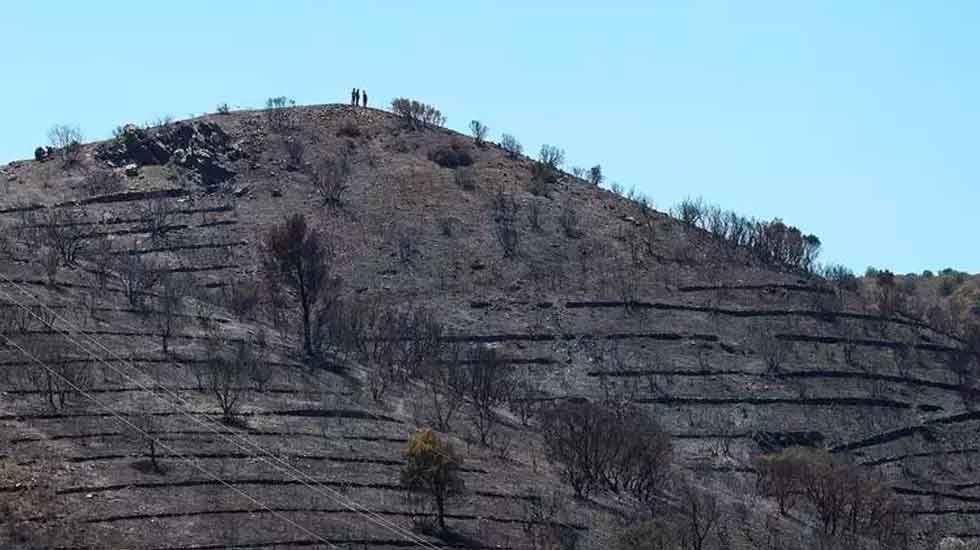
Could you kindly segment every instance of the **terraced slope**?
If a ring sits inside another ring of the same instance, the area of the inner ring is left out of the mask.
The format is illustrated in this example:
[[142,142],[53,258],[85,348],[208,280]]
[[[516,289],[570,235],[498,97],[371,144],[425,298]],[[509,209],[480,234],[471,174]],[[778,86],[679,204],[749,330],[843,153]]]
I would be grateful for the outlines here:
[[[915,319],[878,317],[860,295],[842,294],[810,276],[762,264],[665,215],[564,174],[545,197],[529,193],[532,161],[441,129],[410,130],[387,112],[330,105],[290,109],[290,129],[273,131],[265,112],[243,112],[186,121],[136,137],[131,151],[118,142],[84,145],[81,166],[25,161],[2,167],[0,217],[7,244],[0,266],[3,390],[0,415],[9,482],[1,491],[26,498],[24,487],[48,490],[47,506],[22,524],[39,547],[216,548],[400,548],[408,546],[525,548],[528,501],[555,488],[570,496],[544,457],[533,424],[524,427],[512,411],[498,410],[504,426],[490,450],[475,443],[466,410],[449,436],[464,453],[467,494],[454,502],[449,520],[459,539],[441,540],[411,531],[414,508],[398,481],[407,436],[430,421],[421,386],[409,384],[374,400],[366,388],[372,366],[336,356],[341,372],[307,369],[296,357],[295,329],[276,330],[262,308],[242,319],[220,298],[258,271],[256,246],[264,230],[294,213],[304,213],[332,244],[343,294],[376,298],[396,310],[424,306],[451,329],[448,338],[467,346],[491,346],[536,387],[535,400],[628,396],[658,418],[673,436],[678,468],[694,471],[703,489],[720,495],[727,506],[751,505],[750,521],[762,521],[774,506],[753,499],[753,456],[794,443],[823,447],[883,472],[897,492],[909,500],[912,517],[961,536],[980,536],[980,489],[971,466],[979,447],[973,388],[948,367],[963,344]],[[100,291],[98,274],[113,256],[150,260],[154,270],[192,274],[196,291],[186,318],[164,354],[158,313],[133,308],[116,269]],[[272,380],[243,388],[241,423],[224,425],[213,395],[201,386],[199,366],[215,337],[233,346],[266,328],[270,335],[266,357]],[[560,521],[581,534],[588,548],[609,548],[629,509],[628,499],[605,494],[587,502],[571,499]],[[88,227],[85,243],[111,237],[106,257],[83,254],[77,265],[46,277],[38,233],[53,224]],[[347,153],[353,172],[341,206],[323,205],[307,169]],[[506,257],[498,240],[494,201],[501,192],[519,203],[517,253]],[[91,173],[136,164],[115,190],[93,190]],[[40,362],[82,384],[86,393],[49,391]],[[440,168],[432,154],[447,148],[468,152],[475,161],[469,169]],[[812,518],[777,519],[800,545],[807,540]],[[162,473],[150,468],[146,439],[134,434],[138,427],[156,436]],[[151,212],[163,199],[174,205],[162,228]],[[305,144],[304,159],[290,159],[289,143]]]

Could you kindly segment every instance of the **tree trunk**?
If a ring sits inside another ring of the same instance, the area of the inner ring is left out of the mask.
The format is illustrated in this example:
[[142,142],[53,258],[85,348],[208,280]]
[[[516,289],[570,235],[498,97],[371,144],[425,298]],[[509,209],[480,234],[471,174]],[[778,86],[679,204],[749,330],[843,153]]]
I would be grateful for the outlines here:
[[440,532],[444,532],[448,529],[446,529],[444,508],[445,508],[445,500],[443,496],[437,494],[436,496],[437,516]]
[[304,352],[307,358],[312,358],[313,354],[311,338],[310,315],[310,305],[308,304],[304,294],[301,301],[302,311],[303,330],[304,348]]

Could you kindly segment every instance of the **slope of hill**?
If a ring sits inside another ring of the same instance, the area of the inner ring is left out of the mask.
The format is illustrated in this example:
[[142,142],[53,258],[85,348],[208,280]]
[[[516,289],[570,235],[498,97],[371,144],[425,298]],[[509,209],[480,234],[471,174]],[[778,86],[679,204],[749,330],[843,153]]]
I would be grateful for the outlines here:
[[[521,411],[557,400],[629,400],[657,419],[672,437],[675,468],[727,511],[703,547],[763,548],[752,533],[777,532],[779,548],[809,547],[821,523],[809,511],[783,517],[771,499],[756,496],[755,456],[797,443],[826,449],[877,471],[903,500],[920,548],[944,534],[980,538],[980,486],[974,482],[972,460],[979,451],[973,377],[949,367],[964,355],[962,341],[912,318],[879,315],[866,297],[796,270],[774,267],[651,208],[562,173],[546,184],[531,184],[536,162],[441,128],[411,129],[396,115],[373,109],[328,105],[214,115],[144,130],[129,127],[112,141],[81,146],[78,162],[66,167],[59,159],[10,163],[0,172],[0,301],[2,320],[4,494],[17,496],[7,536],[23,547],[110,548],[401,548],[406,546],[536,548],[534,502],[557,489],[564,509],[544,520],[562,522],[588,548],[612,548],[637,507],[625,494],[601,493],[576,500],[544,453],[537,421],[522,422]],[[387,385],[381,366],[345,349],[329,349],[320,368],[308,368],[297,351],[297,310],[270,307],[276,295],[264,292],[259,244],[268,228],[301,213],[331,247],[331,274],[340,280],[337,296],[375,311],[424,312],[442,325],[457,354],[490,348],[522,383],[523,398],[492,409],[497,425],[488,445],[480,444],[481,411],[468,402],[444,433],[463,453],[466,492],[449,507],[450,539],[412,530],[426,518],[398,481],[406,440],[417,428],[436,425],[429,387],[415,379]],[[175,281],[174,273],[191,275],[193,291],[177,315],[167,315],[164,288],[141,289],[146,272]],[[205,370],[216,345],[232,350],[234,362],[258,365],[248,378],[222,384]],[[220,405],[231,400],[241,408],[223,423]]]

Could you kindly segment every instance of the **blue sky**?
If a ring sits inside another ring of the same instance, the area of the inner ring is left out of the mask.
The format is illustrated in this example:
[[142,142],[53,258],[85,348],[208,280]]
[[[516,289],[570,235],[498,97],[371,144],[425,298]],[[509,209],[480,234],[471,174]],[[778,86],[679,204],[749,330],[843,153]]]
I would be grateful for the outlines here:
[[462,130],[475,117],[489,125],[495,138],[502,132],[514,133],[531,152],[545,142],[565,148],[570,165],[602,164],[609,178],[644,192],[663,210],[686,196],[703,196],[714,203],[760,218],[778,217],[822,238],[825,259],[862,271],[868,264],[904,272],[950,267],[980,273],[980,202],[978,141],[980,84],[980,2],[549,2],[218,1],[76,2],[6,2],[0,24],[0,163],[30,156],[54,123],[78,123],[88,139],[105,138],[117,124],[171,115],[180,118],[213,110],[220,101],[236,106],[260,106],[268,96],[287,95],[302,103],[346,102],[351,86],[366,88],[375,106],[401,95],[436,104],[448,117],[448,126]]

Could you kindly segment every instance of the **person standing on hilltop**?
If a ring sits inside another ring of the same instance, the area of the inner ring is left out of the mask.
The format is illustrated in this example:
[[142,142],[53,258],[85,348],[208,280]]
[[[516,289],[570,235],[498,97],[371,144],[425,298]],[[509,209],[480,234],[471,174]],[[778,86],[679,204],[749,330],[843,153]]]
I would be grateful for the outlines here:
[[362,91],[362,105],[363,107],[367,107],[368,101],[368,96],[366,92],[367,91]]
[[352,88],[351,93],[351,105],[356,105],[356,88]]
[[355,107],[359,105],[360,99],[360,90],[355,88],[354,95],[354,102],[353,104]]

